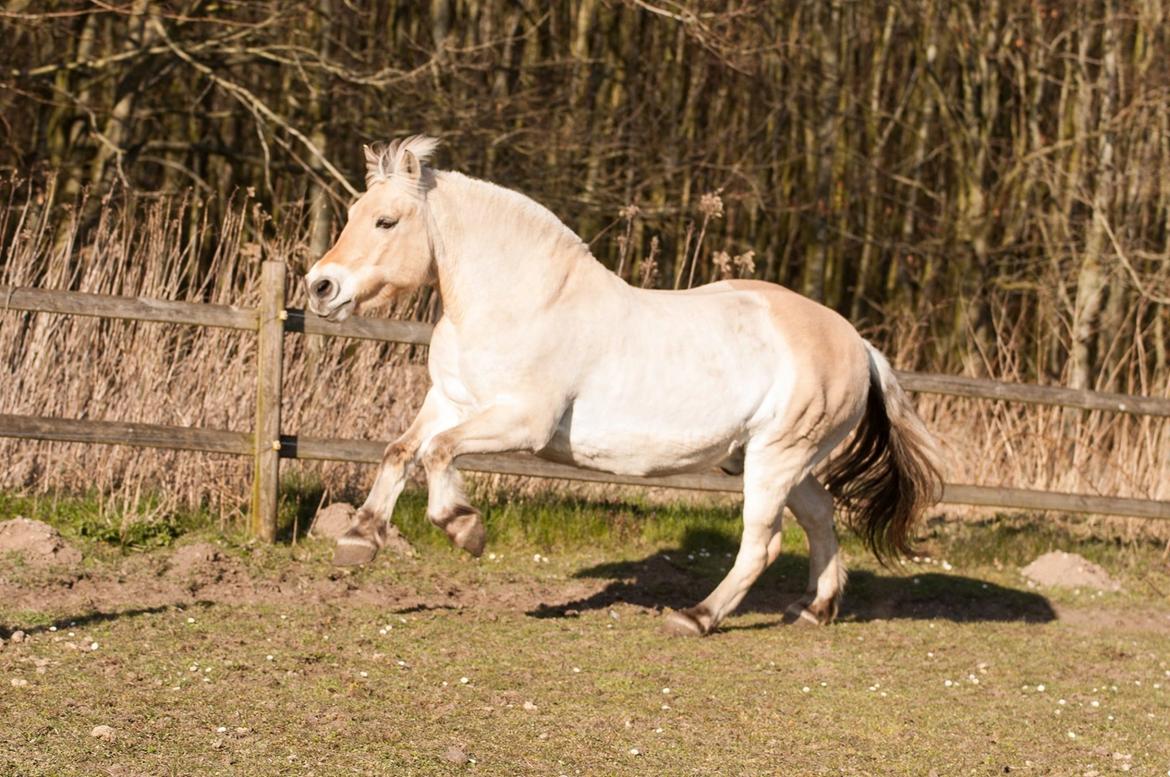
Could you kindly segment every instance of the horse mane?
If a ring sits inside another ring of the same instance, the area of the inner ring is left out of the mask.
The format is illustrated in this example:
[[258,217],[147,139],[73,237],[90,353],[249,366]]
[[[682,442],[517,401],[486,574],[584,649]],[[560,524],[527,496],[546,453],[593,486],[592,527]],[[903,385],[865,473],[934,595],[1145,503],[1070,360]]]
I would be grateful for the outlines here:
[[367,164],[366,179],[367,188],[378,182],[389,180],[401,166],[405,157],[408,152],[414,156],[420,165],[427,163],[440,143],[439,139],[419,134],[391,141],[387,143],[377,142],[363,148]]

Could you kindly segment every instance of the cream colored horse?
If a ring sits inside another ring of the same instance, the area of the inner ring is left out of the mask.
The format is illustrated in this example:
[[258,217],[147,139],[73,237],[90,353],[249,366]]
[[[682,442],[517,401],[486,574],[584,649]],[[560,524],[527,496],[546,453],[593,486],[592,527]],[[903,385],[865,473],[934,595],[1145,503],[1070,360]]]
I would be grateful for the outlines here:
[[[340,238],[306,275],[309,305],[316,314],[341,321],[367,302],[436,282],[444,313],[435,328],[429,354],[430,389],[415,421],[387,450],[370,494],[335,550],[338,564],[362,564],[374,558],[412,463],[421,461],[429,483],[428,517],[460,547],[478,557],[486,534],[478,511],[469,505],[453,460],[463,454],[529,450],[550,460],[626,475],[649,475],[706,470],[717,465],[743,470],[743,536],[733,567],[713,592],[697,606],[668,615],[668,626],[679,633],[708,634],[732,611],[781,549],[780,514],[787,504],[808,535],[810,550],[809,593],[788,617],[823,624],[834,619],[845,580],[833,524],[833,491],[853,518],[853,525],[879,557],[905,551],[912,521],[940,492],[933,442],[897,384],[888,362],[836,313],[777,285],[754,281],[724,281],[680,293],[633,288],[593,258],[586,244],[548,210],[519,193],[425,164],[437,141],[416,136],[376,149],[366,148],[368,190],[354,203]],[[825,488],[810,471],[855,429],[851,443],[829,468]]]

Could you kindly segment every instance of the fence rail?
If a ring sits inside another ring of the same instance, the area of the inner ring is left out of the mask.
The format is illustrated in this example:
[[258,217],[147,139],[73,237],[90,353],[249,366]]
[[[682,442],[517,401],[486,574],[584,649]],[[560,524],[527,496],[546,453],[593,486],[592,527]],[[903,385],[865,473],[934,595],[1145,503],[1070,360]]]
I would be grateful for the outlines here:
[[[256,536],[271,541],[275,535],[280,459],[331,460],[363,463],[380,461],[386,442],[305,437],[280,433],[283,337],[290,332],[419,345],[429,344],[432,327],[419,322],[353,318],[337,323],[307,315],[301,310],[284,308],[286,268],[282,262],[265,261],[262,268],[260,305],[256,310],[230,306],[0,286],[0,312],[14,310],[224,328],[256,332],[258,338],[256,426],[253,432],[0,414],[0,437],[152,447],[254,457],[252,529]],[[899,381],[909,391],[1170,418],[1170,399],[1017,384],[965,377],[899,372]],[[968,484],[945,484],[943,502],[1004,508],[1116,515],[1170,520],[1170,501],[1066,493]],[[741,491],[742,479],[717,472],[650,477],[622,476],[545,461],[529,453],[459,456],[458,466],[469,471],[629,485],[725,492]]]

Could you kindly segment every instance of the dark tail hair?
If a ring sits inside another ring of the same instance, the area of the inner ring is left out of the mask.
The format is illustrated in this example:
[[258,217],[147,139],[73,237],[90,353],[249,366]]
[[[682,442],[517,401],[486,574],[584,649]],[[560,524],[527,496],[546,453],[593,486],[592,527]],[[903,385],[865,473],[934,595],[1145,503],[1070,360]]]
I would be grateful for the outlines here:
[[882,564],[913,552],[910,543],[914,522],[923,511],[942,497],[942,485],[937,444],[911,405],[884,356],[867,343],[870,356],[870,384],[864,416],[844,451],[830,462],[825,477],[826,488],[841,502],[851,527]]

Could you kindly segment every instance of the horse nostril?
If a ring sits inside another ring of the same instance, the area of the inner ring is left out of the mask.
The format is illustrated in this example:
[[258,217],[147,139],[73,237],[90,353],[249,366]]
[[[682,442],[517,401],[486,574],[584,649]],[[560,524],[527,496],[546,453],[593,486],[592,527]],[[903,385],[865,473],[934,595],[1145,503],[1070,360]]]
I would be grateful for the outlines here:
[[330,279],[322,278],[311,285],[311,293],[316,297],[320,299],[328,299],[336,294],[336,289],[335,285]]

